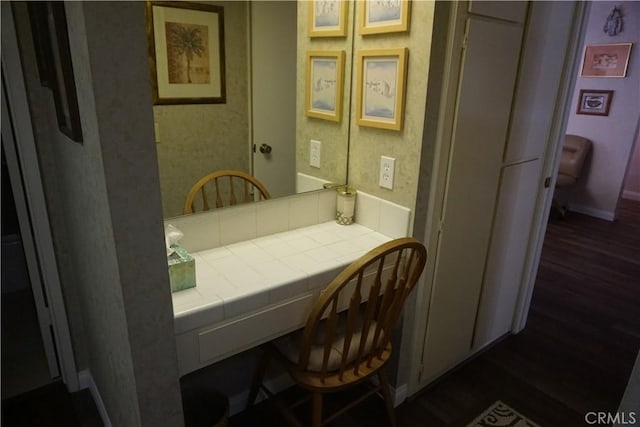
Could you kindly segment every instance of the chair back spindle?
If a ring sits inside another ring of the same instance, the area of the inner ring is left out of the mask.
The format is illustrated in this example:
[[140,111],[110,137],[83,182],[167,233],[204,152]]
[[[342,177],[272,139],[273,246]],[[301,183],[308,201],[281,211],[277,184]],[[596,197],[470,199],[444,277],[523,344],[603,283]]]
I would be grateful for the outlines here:
[[[422,244],[411,238],[404,238],[391,241],[371,251],[345,269],[325,288],[314,306],[301,335],[300,349],[297,367],[299,371],[313,371],[322,384],[329,378],[333,381],[350,381],[355,377],[369,375],[372,368],[390,349],[391,336],[399,318],[406,299],[417,282],[426,262],[426,250]],[[322,354],[319,370],[311,355],[319,351],[320,346]]]
[[197,210],[196,205],[196,199],[199,194],[202,200],[201,204],[202,210],[206,211],[210,209],[208,194],[214,193],[216,208],[250,202],[254,200],[254,194],[258,195],[259,200],[265,200],[270,198],[270,194],[264,185],[254,177],[242,171],[230,170],[222,170],[207,175],[196,182],[189,192],[184,206],[183,213],[188,214],[193,213]]

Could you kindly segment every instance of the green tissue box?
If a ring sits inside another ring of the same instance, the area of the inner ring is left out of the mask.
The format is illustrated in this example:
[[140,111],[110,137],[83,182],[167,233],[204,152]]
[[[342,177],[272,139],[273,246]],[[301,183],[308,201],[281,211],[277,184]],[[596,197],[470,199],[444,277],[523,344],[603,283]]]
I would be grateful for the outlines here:
[[177,244],[170,245],[176,251],[168,257],[168,267],[171,287],[171,291],[175,292],[194,287],[196,286],[195,271],[195,260],[186,250]]

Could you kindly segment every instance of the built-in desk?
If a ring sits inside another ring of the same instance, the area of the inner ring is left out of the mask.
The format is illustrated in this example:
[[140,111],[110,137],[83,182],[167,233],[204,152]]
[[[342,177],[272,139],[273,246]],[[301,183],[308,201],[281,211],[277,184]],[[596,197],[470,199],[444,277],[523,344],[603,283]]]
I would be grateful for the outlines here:
[[174,293],[173,299],[179,368],[180,374],[183,375],[302,327],[312,303],[322,288],[346,266],[371,249],[392,239],[385,235],[358,224],[343,227],[333,221],[216,248],[192,253],[196,263],[196,287]]

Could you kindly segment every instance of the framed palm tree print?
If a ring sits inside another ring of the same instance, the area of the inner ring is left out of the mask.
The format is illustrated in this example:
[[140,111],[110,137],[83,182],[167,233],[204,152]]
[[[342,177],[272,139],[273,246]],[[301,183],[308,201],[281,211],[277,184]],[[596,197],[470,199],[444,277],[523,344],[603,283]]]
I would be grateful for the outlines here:
[[149,40],[149,59],[154,99],[154,104],[181,104],[226,103],[224,39],[224,11],[222,6],[188,2],[150,1],[147,5],[147,33]]

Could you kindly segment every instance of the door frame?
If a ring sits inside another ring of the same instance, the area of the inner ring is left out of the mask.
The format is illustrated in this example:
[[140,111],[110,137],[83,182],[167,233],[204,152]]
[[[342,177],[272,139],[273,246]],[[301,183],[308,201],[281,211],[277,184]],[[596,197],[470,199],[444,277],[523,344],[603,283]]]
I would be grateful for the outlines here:
[[[20,220],[20,228],[31,231],[31,238],[25,236],[25,251],[32,241],[32,256],[37,257],[28,264],[37,305],[40,324],[50,325],[60,376],[70,392],[78,391],[80,387],[59,273],[37,153],[34,134],[16,32],[11,6],[10,2],[2,2],[2,49],[1,53],[2,73],[2,131],[3,145],[15,147],[15,156],[11,160],[7,152],[7,163],[14,162],[13,167],[12,181],[21,180],[24,190],[14,195],[18,204],[18,198],[24,195],[23,213],[29,216]],[[48,303],[48,307],[44,307],[44,297]],[[40,298],[36,297],[40,292]]]
[[[411,350],[408,381],[408,395],[412,395],[431,382],[434,378],[422,378],[426,326],[428,321],[431,292],[430,286],[434,276],[441,229],[445,214],[446,185],[450,169],[453,130],[455,125],[456,107],[459,95],[458,83],[461,72],[467,2],[448,4],[446,30],[439,32],[446,35],[446,45],[442,47],[443,69],[443,80],[438,93],[430,94],[437,104],[437,116],[432,180],[429,187],[429,203],[423,235],[416,236],[427,244],[430,256],[417,291],[417,301],[414,314],[414,326],[411,336]],[[567,45],[562,76],[555,104],[555,109],[544,155],[543,176],[551,179],[549,187],[545,187],[543,182],[540,183],[531,233],[512,326],[512,333],[517,333],[525,328],[538,268],[551,203],[562,146],[563,136],[566,129],[577,72],[581,60],[582,48],[590,8],[589,3],[574,1],[573,21],[569,23],[572,27]],[[427,110],[427,116],[435,114]]]
[[582,58],[582,47],[584,43],[590,10],[590,3],[577,1],[574,8],[574,16],[565,58],[565,64],[556,102],[543,165],[543,175],[549,179],[549,188],[543,188],[539,191],[528,253],[513,321],[512,332],[519,333],[525,328],[538,270],[540,259],[551,207],[564,138],[569,117],[572,112],[571,107],[572,99]]

